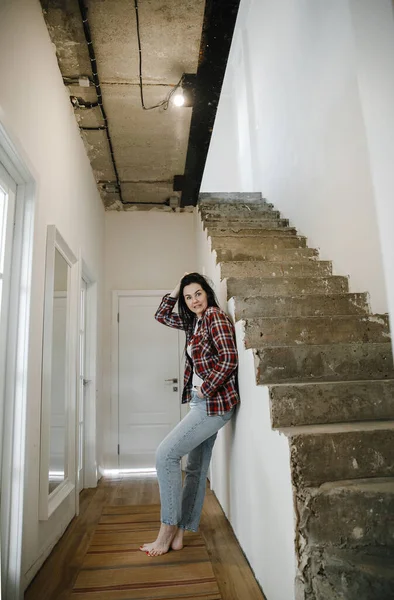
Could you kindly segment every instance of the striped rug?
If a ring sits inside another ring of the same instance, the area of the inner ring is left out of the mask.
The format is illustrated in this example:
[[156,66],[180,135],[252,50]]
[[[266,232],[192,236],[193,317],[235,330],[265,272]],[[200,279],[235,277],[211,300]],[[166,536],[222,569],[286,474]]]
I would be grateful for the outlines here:
[[149,557],[138,549],[143,543],[153,541],[157,535],[160,519],[160,509],[159,505],[137,506],[118,506],[110,505],[105,507],[73,589],[71,600],[222,600],[208,554],[202,538],[198,533],[187,532],[185,536],[185,547],[180,551],[170,551],[166,554],[158,557]]

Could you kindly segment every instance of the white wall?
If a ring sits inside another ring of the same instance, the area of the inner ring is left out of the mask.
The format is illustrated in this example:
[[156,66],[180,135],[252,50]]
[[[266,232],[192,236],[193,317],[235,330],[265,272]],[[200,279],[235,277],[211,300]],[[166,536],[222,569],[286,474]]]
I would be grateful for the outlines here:
[[[38,522],[38,496],[40,445],[41,367],[46,229],[48,224],[55,224],[76,256],[81,248],[84,260],[97,279],[99,292],[99,320],[101,315],[101,300],[103,272],[104,211],[58,67],[55,53],[46,28],[38,0],[2,0],[0,18],[0,120],[26,163],[37,183],[32,288],[27,421],[27,467],[23,562],[26,583],[31,579],[74,515],[75,503],[74,493],[55,511],[48,521]],[[99,351],[98,373],[101,373]],[[99,332],[98,349],[102,345]]]
[[[388,312],[385,279],[392,295],[394,288],[392,218],[392,206],[389,202],[393,187],[393,142],[394,70],[393,59],[394,30],[391,1],[314,0],[242,0],[203,180],[202,191],[260,191],[307,237],[310,246],[320,248],[321,259],[333,260],[335,274],[350,275],[351,291],[370,291],[372,310],[379,312]],[[377,212],[381,226],[382,246],[380,241]],[[394,316],[394,300],[390,299],[390,310]],[[381,254],[384,250],[384,268]]]
[[111,312],[112,290],[165,290],[171,292],[185,271],[191,272],[196,269],[195,237],[193,216],[192,212],[164,212],[157,210],[152,211],[107,212],[105,216],[105,283],[104,354],[104,401],[101,418],[103,435],[105,439],[105,452],[100,466],[107,469],[117,468],[116,446],[117,442],[117,406],[111,406]]
[[[291,482],[289,445],[286,437],[271,429],[268,387],[256,385],[253,351],[244,349],[244,338],[243,321],[236,323],[236,332],[239,361],[239,383],[241,402],[231,422],[219,432],[214,448],[211,466],[211,486],[224,511],[265,595],[268,600],[292,600],[294,596],[295,562],[293,494]],[[202,229],[201,221],[196,213],[195,224],[199,270],[212,279],[220,305],[234,317],[234,309],[232,300],[227,306],[225,282],[221,282],[220,266],[216,264],[216,253],[211,251],[210,239]]]
[[394,238],[393,234],[394,214],[393,192],[394,188],[394,171],[393,167],[394,153],[394,17],[392,0],[381,0],[377,3],[372,3],[367,0],[351,0],[350,5],[355,35],[358,82],[368,144],[372,181],[378,219],[392,331],[394,327]]

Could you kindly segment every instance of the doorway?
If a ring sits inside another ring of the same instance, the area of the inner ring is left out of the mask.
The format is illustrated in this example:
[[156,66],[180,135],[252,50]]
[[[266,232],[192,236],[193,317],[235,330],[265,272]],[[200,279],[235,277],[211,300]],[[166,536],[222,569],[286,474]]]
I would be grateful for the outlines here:
[[153,318],[164,292],[158,291],[115,292],[116,320],[116,359],[114,367],[117,385],[118,409],[118,423],[117,440],[118,468],[122,471],[155,470],[155,452],[158,445],[180,420],[181,415],[180,396],[181,385],[180,378],[180,336],[178,331],[161,325]]
[[97,487],[96,424],[96,372],[97,350],[97,285],[93,276],[82,257],[80,255],[79,295],[78,334],[77,412],[76,425],[76,499],[77,515],[79,510],[79,494],[83,489]]

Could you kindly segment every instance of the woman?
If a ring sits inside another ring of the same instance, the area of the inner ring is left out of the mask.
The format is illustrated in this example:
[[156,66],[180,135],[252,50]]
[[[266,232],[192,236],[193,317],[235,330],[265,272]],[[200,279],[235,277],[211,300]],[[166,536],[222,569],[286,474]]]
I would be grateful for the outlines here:
[[[190,402],[190,410],[187,415],[160,444],[156,453],[156,465],[161,497],[161,527],[157,538],[153,543],[145,544],[139,548],[152,557],[166,553],[169,549],[180,550],[183,546],[183,534],[185,529],[197,532],[205,494],[206,478],[217,431],[229,421],[239,400],[237,385],[237,355],[234,328],[228,316],[219,308],[214,292],[204,277],[197,273],[185,274],[171,294],[164,296],[154,317],[162,324],[186,331],[186,357],[182,403]],[[188,458],[183,489],[180,463],[182,456],[188,454]],[[178,299],[179,314],[172,312]]]

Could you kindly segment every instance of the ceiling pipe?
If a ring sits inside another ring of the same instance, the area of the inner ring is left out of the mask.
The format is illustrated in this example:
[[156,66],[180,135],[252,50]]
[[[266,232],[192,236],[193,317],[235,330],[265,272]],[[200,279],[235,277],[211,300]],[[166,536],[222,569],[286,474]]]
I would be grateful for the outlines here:
[[[108,121],[105,110],[103,105],[103,101],[96,60],[87,14],[87,9],[83,0],[78,0],[79,7],[82,19],[84,33],[87,44],[91,65],[93,80],[97,96],[97,104],[100,109],[104,123],[103,129],[105,130],[109,148],[112,163],[118,188],[119,198],[122,204],[127,204],[123,200],[120,181],[116,165],[114,153],[108,126]],[[93,130],[90,128],[81,127],[81,129],[86,131]],[[94,130],[100,130],[103,128],[94,128]]]

